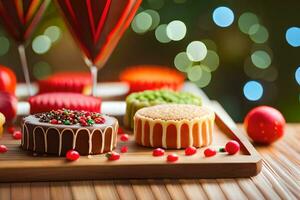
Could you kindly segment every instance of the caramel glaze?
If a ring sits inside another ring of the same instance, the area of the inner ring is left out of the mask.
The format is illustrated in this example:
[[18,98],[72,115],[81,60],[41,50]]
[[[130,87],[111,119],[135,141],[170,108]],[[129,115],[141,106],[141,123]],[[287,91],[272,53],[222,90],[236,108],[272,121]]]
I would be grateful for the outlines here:
[[31,115],[23,119],[22,132],[23,130],[21,147],[25,150],[29,150],[38,153],[45,154],[55,154],[59,156],[64,156],[68,150],[74,149],[82,155],[99,154],[111,151],[116,147],[117,140],[118,122],[114,117],[104,116],[105,120],[105,123],[100,125],[96,124],[92,126],[84,127],[77,125],[54,125],[47,123],[39,122],[35,116]]

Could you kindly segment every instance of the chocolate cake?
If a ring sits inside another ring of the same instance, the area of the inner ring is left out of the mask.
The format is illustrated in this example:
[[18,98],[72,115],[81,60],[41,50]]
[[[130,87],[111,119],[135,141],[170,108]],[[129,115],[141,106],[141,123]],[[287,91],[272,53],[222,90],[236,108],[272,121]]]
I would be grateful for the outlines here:
[[22,126],[23,132],[21,145],[24,150],[28,150],[42,154],[54,154],[60,156],[65,155],[68,150],[74,149],[82,155],[98,154],[111,151],[115,148],[117,141],[118,122],[115,118],[97,113],[91,112],[61,109],[59,110],[53,110],[49,112],[36,114],[37,115],[30,115],[24,118]]

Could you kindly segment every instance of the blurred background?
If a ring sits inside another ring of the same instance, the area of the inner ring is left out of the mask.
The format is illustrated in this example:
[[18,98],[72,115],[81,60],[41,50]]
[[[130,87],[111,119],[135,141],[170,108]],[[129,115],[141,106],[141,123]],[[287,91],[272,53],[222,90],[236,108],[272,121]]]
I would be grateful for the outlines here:
[[[194,82],[207,93],[210,98],[218,100],[235,120],[241,122],[248,111],[253,107],[266,104],[278,108],[285,116],[288,122],[295,122],[300,120],[300,95],[300,20],[299,16],[300,4],[297,0],[288,0],[284,2],[267,0],[262,1],[258,0],[229,1],[215,0],[144,0],[130,27],[123,37],[107,63],[99,74],[99,81],[117,81],[119,73],[127,66],[145,64],[157,64],[176,68],[186,74],[187,79]],[[83,71],[88,71],[79,49],[67,29],[55,5],[51,3],[33,36],[27,43],[26,48],[31,76],[32,80],[42,79],[55,72],[68,70]],[[19,81],[24,82],[16,45],[0,26],[0,64],[8,66],[16,72]]]

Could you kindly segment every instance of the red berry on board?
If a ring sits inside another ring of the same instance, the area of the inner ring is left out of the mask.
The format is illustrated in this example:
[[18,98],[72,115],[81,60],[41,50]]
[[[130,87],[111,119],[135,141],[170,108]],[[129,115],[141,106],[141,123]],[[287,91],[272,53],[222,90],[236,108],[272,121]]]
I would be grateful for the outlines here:
[[75,161],[79,159],[80,157],[80,155],[77,151],[73,150],[69,150],[66,154],[66,159],[70,161]]
[[123,134],[124,134],[124,133],[123,129],[119,127],[118,130],[118,134],[121,134],[119,135]]
[[120,138],[120,140],[124,142],[128,141],[129,137],[128,134],[122,134]]
[[126,153],[128,151],[128,147],[126,146],[122,146],[120,150],[122,154],[123,153]]
[[5,153],[9,150],[8,149],[5,145],[0,145],[0,153]]
[[210,148],[206,148],[204,151],[205,158],[206,157],[211,157],[216,155],[216,150]]
[[58,120],[54,119],[53,119],[49,122],[52,124],[58,124]]
[[165,150],[160,148],[157,148],[153,150],[152,155],[157,157],[158,156],[163,156],[165,152]]
[[283,116],[279,111],[274,108],[267,106],[260,106],[253,109],[249,112],[245,118],[244,122],[244,126],[246,131],[248,135],[254,142],[262,144],[270,144],[274,142],[283,136],[284,132],[285,122],[285,120]]
[[116,152],[112,151],[112,152],[107,153],[106,156],[107,157],[109,161],[114,161],[120,159],[120,154]]
[[9,126],[7,129],[8,133],[13,134],[15,130],[15,127],[13,126]]
[[227,142],[226,146],[225,144],[225,149],[228,154],[231,155],[235,154],[240,150],[240,146],[238,142],[234,140]]
[[197,149],[195,147],[191,146],[192,147],[187,147],[185,150],[185,155],[190,156],[190,155],[194,155],[197,151]]
[[179,158],[177,154],[173,153],[171,155],[170,153],[167,157],[167,161],[170,162],[176,162],[178,159]]
[[22,133],[19,131],[15,131],[13,134],[13,138],[17,140],[20,140],[22,136]]

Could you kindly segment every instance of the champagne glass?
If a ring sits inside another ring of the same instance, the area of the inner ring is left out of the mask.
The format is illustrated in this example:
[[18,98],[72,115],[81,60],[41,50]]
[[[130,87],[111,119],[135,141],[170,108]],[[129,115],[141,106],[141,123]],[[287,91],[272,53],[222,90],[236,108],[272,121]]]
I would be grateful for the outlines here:
[[62,13],[70,31],[77,42],[80,48],[83,53],[85,62],[90,69],[92,78],[92,95],[95,95],[97,80],[98,69],[102,68],[108,59],[123,34],[132,20],[142,0],[56,0],[57,3]]
[[0,21],[8,34],[15,40],[17,44],[24,76],[28,91],[29,95],[32,95],[30,84],[30,79],[28,67],[25,50],[26,43],[39,22],[43,14],[50,2],[50,0],[0,0]]

